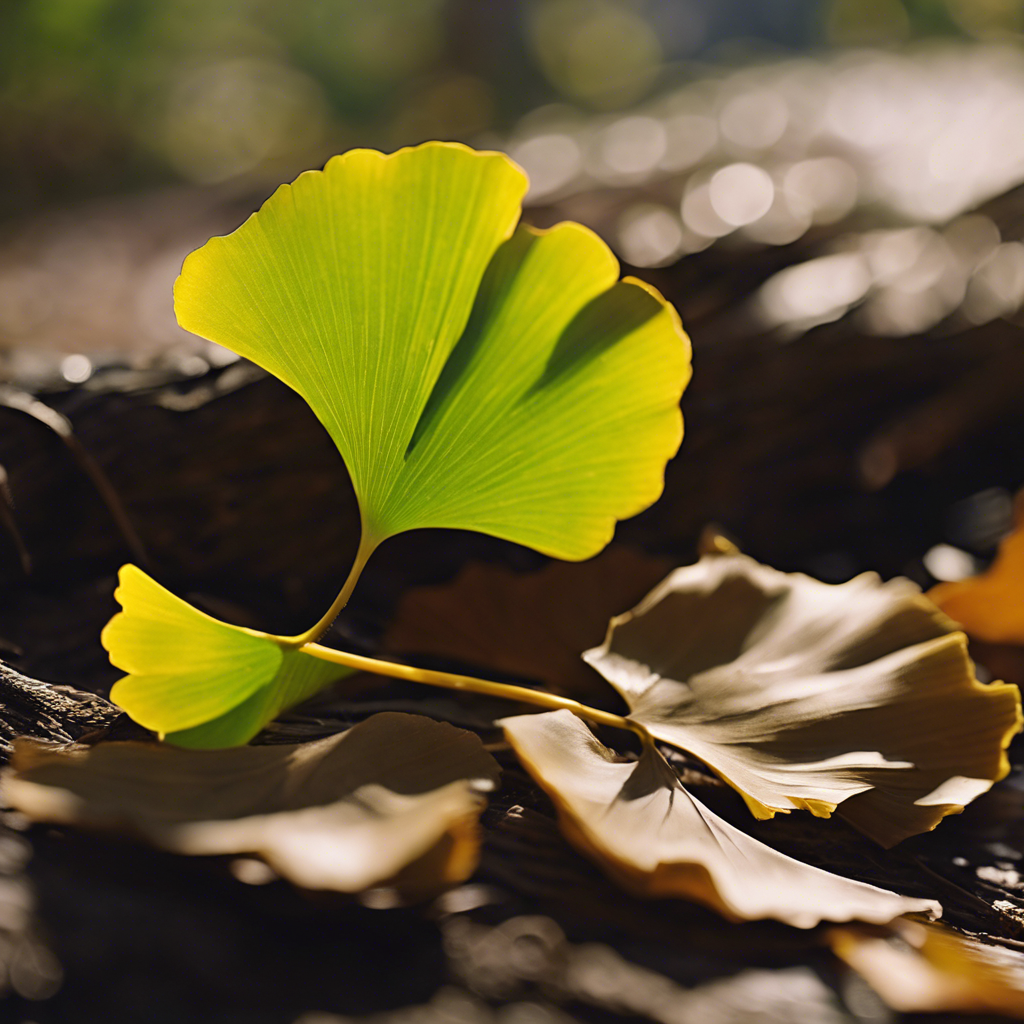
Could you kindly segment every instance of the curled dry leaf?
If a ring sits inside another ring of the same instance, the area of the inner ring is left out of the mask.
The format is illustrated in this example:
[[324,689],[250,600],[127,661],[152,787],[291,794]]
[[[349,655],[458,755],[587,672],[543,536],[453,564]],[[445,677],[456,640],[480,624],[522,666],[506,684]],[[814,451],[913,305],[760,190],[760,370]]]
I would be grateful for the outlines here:
[[183,750],[156,744],[107,743],[89,747],[60,747],[19,740],[2,788],[7,802],[35,820],[126,831],[170,851],[191,855],[258,854],[283,876],[306,888],[355,892],[387,882],[415,899],[467,878],[475,867],[478,854],[477,818],[484,804],[479,791],[494,786],[500,769],[475,735],[419,715],[379,713],[341,734],[308,744],[241,747],[227,750]]
[[908,898],[801,863],[766,846],[730,825],[690,795],[662,756],[649,744],[636,763],[622,763],[568,710],[507,718],[501,724],[519,757],[556,805],[564,833],[575,846],[592,858],[625,887],[643,896],[676,896],[698,900],[734,920],[774,918],[800,928],[811,928],[823,920],[886,923],[905,913],[942,913],[935,901]]
[[1000,543],[996,559],[986,572],[964,580],[939,584],[930,590],[928,596],[948,615],[962,625],[966,632],[973,637],[990,643],[1024,645],[1024,501],[1018,500],[1021,511],[1016,529]]
[[957,812],[1009,771],[1005,748],[1022,723],[1018,688],[1004,683],[981,685],[975,678],[964,635],[907,580],[882,581],[868,573],[839,586],[826,585],[802,575],[778,572],[742,555],[709,556],[670,575],[631,612],[613,619],[605,644],[583,656],[623,694],[634,718],[654,735],[699,757],[739,791],[757,818],[802,807],[824,817],[836,809],[856,827],[886,847],[933,827],[946,815]]
[[552,562],[535,572],[521,573],[504,566],[470,563],[451,584],[414,588],[403,597],[384,643],[394,652],[438,655],[544,683],[555,692],[581,699],[590,694],[608,693],[607,684],[580,660],[579,652],[601,641],[610,617],[639,600],[671,567],[667,561],[625,546],[613,545],[596,557],[580,564]]
[[893,1010],[903,1013],[997,1013],[1024,1019],[1024,956],[1019,951],[986,943],[956,932],[943,925],[904,921],[894,924],[894,933],[882,934],[853,926],[838,927],[830,931],[828,940],[835,954],[861,975]]

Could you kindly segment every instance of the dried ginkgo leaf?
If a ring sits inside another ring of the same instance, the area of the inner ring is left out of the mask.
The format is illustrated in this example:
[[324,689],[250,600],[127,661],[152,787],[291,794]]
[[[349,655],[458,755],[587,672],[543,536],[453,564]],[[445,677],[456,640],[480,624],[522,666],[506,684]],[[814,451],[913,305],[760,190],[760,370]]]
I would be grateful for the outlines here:
[[583,656],[623,694],[634,718],[654,735],[699,757],[741,793],[756,817],[802,808],[824,817],[836,809],[852,824],[886,847],[935,826],[945,815],[957,812],[1009,771],[1005,747],[1021,726],[1020,691],[1007,683],[979,684],[966,651],[966,637],[907,580],[882,581],[868,573],[841,585],[827,585],[800,574],[781,573],[740,555],[721,555],[675,571],[631,612],[613,619],[606,642]]
[[800,928],[812,927],[823,920],[886,923],[905,913],[940,914],[941,908],[934,901],[909,898],[806,865],[769,848],[722,820],[688,793],[664,758],[649,744],[636,763],[622,763],[569,711],[554,712],[505,718],[500,724],[523,763],[556,804],[564,834],[582,852],[592,858],[626,888],[643,896],[674,896],[698,900],[734,920],[777,919]]
[[930,590],[927,596],[948,615],[959,623],[970,636],[990,643],[1024,645],[1024,515],[1013,532],[1001,542],[996,559],[987,571],[977,576],[954,582],[941,583]]
[[385,883],[396,884],[413,898],[435,891],[471,875],[478,856],[477,818],[484,804],[480,792],[495,785],[500,769],[475,735],[421,716],[388,712],[377,714],[343,733],[307,744],[239,747],[227,750],[183,750],[159,744],[105,743],[90,747],[56,747],[33,741],[19,740],[2,786],[5,800],[34,820],[125,831],[173,852],[195,855],[257,854],[279,873],[306,888],[354,892]]

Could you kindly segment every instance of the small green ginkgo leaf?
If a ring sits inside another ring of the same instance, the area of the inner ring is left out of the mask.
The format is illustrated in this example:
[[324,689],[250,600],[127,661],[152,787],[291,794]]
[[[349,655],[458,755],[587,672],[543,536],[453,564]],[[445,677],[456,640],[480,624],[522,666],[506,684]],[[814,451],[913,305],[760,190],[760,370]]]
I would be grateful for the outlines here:
[[165,589],[134,565],[123,566],[115,596],[124,609],[110,620],[100,637],[113,665],[128,673],[111,690],[111,700],[138,722],[177,746],[200,748],[228,747],[246,743],[270,720],[336,680],[350,674],[350,670],[312,657],[299,649],[285,649],[273,636],[213,619]]
[[395,533],[422,527],[451,527],[485,532],[564,559],[581,560],[596,554],[610,540],[616,520],[636,514],[660,496],[665,466],[683,437],[678,401],[689,376],[689,345],[676,313],[657,292],[639,281],[618,281],[619,265],[606,245],[587,228],[567,222],[545,232],[516,226],[527,178],[506,156],[446,143],[430,143],[386,156],[371,150],[352,150],[282,187],[232,235],[214,238],[187,258],[175,288],[175,309],[181,326],[251,359],[287,383],[305,399],[331,435],[348,467],[362,511],[364,554]]

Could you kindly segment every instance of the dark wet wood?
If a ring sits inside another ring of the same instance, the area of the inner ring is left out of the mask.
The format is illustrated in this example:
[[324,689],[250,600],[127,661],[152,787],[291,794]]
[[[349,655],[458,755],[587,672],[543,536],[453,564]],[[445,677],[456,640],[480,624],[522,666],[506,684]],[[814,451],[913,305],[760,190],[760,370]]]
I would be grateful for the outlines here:
[[67,686],[54,686],[26,676],[0,662],[0,758],[7,759],[14,739],[23,736],[63,743],[79,740],[98,731],[104,731],[122,716],[121,712],[102,697]]

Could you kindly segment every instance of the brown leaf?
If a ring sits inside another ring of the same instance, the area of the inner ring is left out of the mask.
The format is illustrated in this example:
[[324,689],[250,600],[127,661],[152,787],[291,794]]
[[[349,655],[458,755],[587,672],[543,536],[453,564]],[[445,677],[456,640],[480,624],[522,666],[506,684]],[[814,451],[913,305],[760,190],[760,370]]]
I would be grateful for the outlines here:
[[1022,723],[1018,688],[1001,682],[985,686],[975,679],[964,636],[908,580],[881,581],[871,573],[834,587],[798,574],[783,574],[740,555],[710,556],[671,575],[632,611],[613,620],[605,644],[583,656],[624,695],[633,717],[657,737],[701,758],[741,793],[757,818],[801,807],[826,818],[835,810],[885,847],[935,826],[945,815],[956,812],[1008,772],[1005,748]]
[[690,795],[662,756],[649,745],[637,763],[619,763],[612,751],[602,745],[579,719],[566,710],[504,719],[501,724],[522,762],[555,803],[566,838],[628,889],[643,896],[675,896],[697,900],[738,921],[772,917],[800,928],[812,927],[823,920],[885,923],[904,913],[941,913],[935,901],[908,898],[801,863],[762,844],[727,823]]
[[474,734],[414,714],[380,713],[338,735],[302,745],[254,746],[217,750],[186,750],[155,744],[105,743],[90,747],[61,747],[20,740],[2,786],[7,802],[35,820],[130,832],[166,850],[193,855],[258,854],[282,875],[307,888],[353,892],[388,882],[415,899],[468,877],[478,860],[477,819],[483,804],[479,789],[493,787],[500,769]]
[[608,689],[580,659],[580,652],[602,641],[609,618],[634,604],[669,571],[670,563],[624,546],[612,546],[600,555],[583,563],[552,562],[536,572],[518,573],[504,566],[472,563],[451,584],[413,589],[403,598],[384,644],[393,652],[439,655],[546,684],[553,692],[578,698]]

